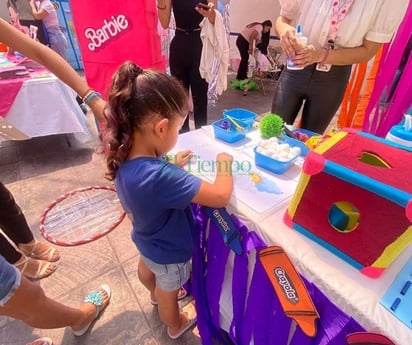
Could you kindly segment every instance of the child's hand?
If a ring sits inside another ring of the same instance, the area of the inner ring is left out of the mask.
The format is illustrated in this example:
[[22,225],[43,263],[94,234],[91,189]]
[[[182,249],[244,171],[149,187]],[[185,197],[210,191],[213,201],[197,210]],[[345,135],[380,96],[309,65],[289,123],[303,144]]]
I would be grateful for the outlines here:
[[193,152],[190,150],[184,150],[177,153],[173,162],[174,163],[180,167],[182,167],[187,163],[191,156]]
[[233,160],[233,156],[227,153],[223,152],[221,153],[219,153],[216,158],[218,162],[219,161],[227,161],[232,162]]

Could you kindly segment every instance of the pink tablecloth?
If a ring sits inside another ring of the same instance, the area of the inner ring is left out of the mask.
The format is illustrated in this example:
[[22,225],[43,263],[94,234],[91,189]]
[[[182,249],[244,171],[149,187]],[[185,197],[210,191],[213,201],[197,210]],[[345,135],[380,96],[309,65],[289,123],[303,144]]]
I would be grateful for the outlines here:
[[0,107],[0,116],[5,117],[10,109],[14,101],[24,82],[28,78],[23,78],[19,78],[9,79],[4,79],[0,80],[0,92],[1,96]]
[[[44,66],[32,68],[28,67],[30,74],[26,76],[22,76],[14,78],[0,79],[0,93],[1,97],[0,106],[0,116],[5,117],[9,111],[13,103],[25,80],[32,78],[36,73],[41,72],[48,71]],[[31,60],[26,58],[12,57],[8,57],[9,61],[14,63],[19,64],[24,66],[25,63],[31,63]]]

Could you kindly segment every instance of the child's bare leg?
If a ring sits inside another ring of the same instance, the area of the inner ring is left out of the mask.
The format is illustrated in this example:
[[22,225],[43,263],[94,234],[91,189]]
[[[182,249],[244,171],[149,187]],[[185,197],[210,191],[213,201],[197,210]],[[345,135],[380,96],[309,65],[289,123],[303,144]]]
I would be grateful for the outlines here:
[[178,334],[182,330],[189,325],[190,322],[188,316],[184,313],[180,313],[179,306],[177,300],[179,289],[172,291],[164,291],[156,287],[155,292],[156,298],[158,302],[158,309],[160,318],[164,324],[168,327],[168,331],[171,336]]
[[138,268],[138,275],[139,279],[144,286],[149,290],[150,294],[151,300],[155,300],[155,289],[156,285],[155,276],[152,271],[149,270],[141,258],[139,259]]

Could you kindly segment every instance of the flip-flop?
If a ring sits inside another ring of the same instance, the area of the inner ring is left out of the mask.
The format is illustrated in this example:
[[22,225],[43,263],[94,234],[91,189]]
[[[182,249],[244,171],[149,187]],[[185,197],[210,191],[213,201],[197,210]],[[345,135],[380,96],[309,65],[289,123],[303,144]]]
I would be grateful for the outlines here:
[[[187,296],[188,293],[187,292],[184,288],[180,288],[177,298],[178,302],[179,301],[183,299]],[[155,305],[159,305],[158,304],[157,300],[150,299],[150,303],[155,306]]]
[[[52,263],[48,262],[44,260],[37,260],[30,257],[25,257],[25,259],[21,262],[17,264],[14,264],[15,267],[19,269],[22,274],[27,278],[33,280],[39,280],[45,278],[49,276],[55,272],[57,268],[57,266]],[[30,260],[34,260],[38,262],[37,272],[33,274],[29,274],[26,270]],[[50,267],[53,267],[53,269],[49,270]]]
[[34,345],[41,344],[43,345],[45,343],[48,345],[53,345],[53,342],[51,338],[45,337],[40,337],[42,338],[35,339],[35,340],[31,342],[26,344],[27,345]]
[[197,320],[196,316],[195,318],[189,319],[189,321],[188,325],[184,328],[178,333],[176,335],[172,335],[169,333],[169,329],[167,329],[167,333],[170,338],[173,339],[177,339],[190,329],[196,324]]
[[194,301],[189,303],[182,308],[182,312],[186,314],[189,320],[189,322],[187,326],[183,328],[180,332],[172,336],[169,332],[169,328],[167,328],[167,332],[168,336],[172,339],[176,339],[180,337],[181,336],[195,325],[197,321],[196,312]]
[[[94,291],[90,293],[89,294],[84,300],[85,303],[91,303],[95,305],[96,307],[96,313],[94,319],[87,325],[81,329],[76,331],[73,330],[74,335],[79,336],[81,336],[85,334],[98,319],[102,313],[108,305],[110,303],[111,293],[110,287],[108,285],[104,284],[105,285],[101,285],[99,290]],[[103,303],[104,298],[102,293],[100,290],[104,290],[108,296],[108,302],[105,306]]]
[[[43,242],[38,242],[38,241],[33,244],[18,244],[18,248],[25,253],[27,257],[28,256],[34,259],[41,260],[43,260],[51,262],[55,262],[59,260],[60,259],[60,255],[58,249]],[[48,245],[46,249],[40,252],[39,253],[37,248],[40,243]]]

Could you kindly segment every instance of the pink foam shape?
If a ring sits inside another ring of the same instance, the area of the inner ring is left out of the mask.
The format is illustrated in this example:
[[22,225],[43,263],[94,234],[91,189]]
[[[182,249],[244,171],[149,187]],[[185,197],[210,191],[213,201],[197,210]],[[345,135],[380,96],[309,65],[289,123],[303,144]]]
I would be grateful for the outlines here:
[[407,217],[410,222],[412,222],[412,198],[407,204],[405,208],[406,217]]
[[307,155],[307,156],[304,162],[302,169],[305,174],[310,175],[314,175],[319,173],[323,171],[326,162],[325,158],[321,155],[312,151]]
[[287,209],[284,215],[283,220],[286,225],[291,228],[293,228],[293,225],[291,217],[288,210]]
[[371,267],[365,267],[359,271],[363,274],[371,278],[379,278],[382,274],[384,272],[385,268],[373,267],[369,266]]

